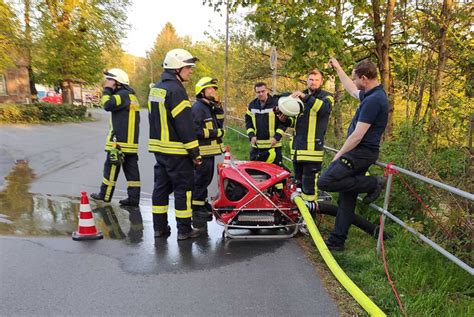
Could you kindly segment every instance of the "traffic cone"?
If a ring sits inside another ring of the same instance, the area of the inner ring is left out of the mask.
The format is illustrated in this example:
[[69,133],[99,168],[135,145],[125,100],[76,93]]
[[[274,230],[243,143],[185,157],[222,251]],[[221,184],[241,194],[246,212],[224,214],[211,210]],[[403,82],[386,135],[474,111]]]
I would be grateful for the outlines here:
[[229,164],[231,163],[231,159],[230,148],[229,146],[226,146],[224,154],[224,158],[223,163],[225,164]]
[[93,214],[90,207],[88,197],[86,192],[81,192],[81,202],[80,207],[78,227],[77,231],[73,232],[72,236],[73,240],[79,241],[84,240],[98,240],[103,238],[102,232],[98,231],[95,225]]

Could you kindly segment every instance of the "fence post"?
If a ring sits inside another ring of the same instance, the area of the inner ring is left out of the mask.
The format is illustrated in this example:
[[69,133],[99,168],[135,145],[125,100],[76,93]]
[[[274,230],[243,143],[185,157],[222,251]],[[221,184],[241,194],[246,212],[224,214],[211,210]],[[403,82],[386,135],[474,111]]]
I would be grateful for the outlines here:
[[[383,210],[388,210],[392,185],[393,181],[393,174],[389,170],[388,175],[387,183],[386,187],[384,201]],[[379,234],[377,244],[377,254],[380,254],[381,250],[381,242],[383,235],[383,231],[379,229]],[[382,217],[380,228],[381,229],[383,225],[384,231],[385,229],[385,223],[386,215],[382,213],[381,217]]]

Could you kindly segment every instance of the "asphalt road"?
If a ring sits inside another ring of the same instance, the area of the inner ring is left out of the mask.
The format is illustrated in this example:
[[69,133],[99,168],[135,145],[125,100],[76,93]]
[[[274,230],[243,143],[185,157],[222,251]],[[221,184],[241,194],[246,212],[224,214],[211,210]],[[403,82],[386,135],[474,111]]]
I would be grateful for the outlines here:
[[[142,183],[142,198],[139,208],[120,208],[116,202],[125,196],[125,177],[120,175],[114,200],[111,204],[97,204],[91,200],[91,206],[98,228],[104,232],[104,240],[84,242],[72,241],[71,232],[76,230],[80,191],[93,192],[97,190],[102,177],[103,152],[108,116],[100,110],[93,110],[93,114],[99,121],[76,124],[0,126],[0,316],[98,315],[119,316],[131,315],[228,316],[338,316],[337,308],[322,286],[318,275],[295,240],[234,241],[222,238],[222,228],[214,222],[208,224],[208,233],[195,240],[177,242],[175,229],[168,239],[153,239],[150,194],[152,190],[154,157],[146,150],[148,127],[146,111],[141,113],[140,164]],[[209,195],[215,195],[215,185]]]

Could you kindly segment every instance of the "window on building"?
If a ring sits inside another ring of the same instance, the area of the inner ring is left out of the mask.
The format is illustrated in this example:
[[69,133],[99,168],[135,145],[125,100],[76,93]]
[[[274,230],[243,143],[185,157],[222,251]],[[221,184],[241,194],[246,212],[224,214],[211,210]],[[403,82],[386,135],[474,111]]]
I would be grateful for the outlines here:
[[7,95],[6,84],[5,76],[2,74],[0,74],[0,95]]

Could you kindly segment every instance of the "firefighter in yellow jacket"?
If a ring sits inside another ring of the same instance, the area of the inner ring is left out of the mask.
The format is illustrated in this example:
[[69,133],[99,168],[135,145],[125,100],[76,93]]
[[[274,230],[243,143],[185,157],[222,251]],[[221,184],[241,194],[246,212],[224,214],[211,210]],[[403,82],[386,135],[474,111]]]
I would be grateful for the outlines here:
[[106,160],[104,165],[103,178],[99,193],[90,194],[92,199],[108,202],[112,199],[118,175],[122,165],[127,181],[127,190],[128,198],[119,201],[120,205],[138,206],[140,198],[140,177],[138,165],[138,154],[139,126],[140,121],[138,100],[133,89],[129,85],[129,79],[127,73],[120,69],[114,68],[104,73],[106,81],[104,87],[101,103],[105,110],[111,113],[109,131],[107,136],[105,150],[107,154]]
[[166,54],[163,64],[164,71],[161,76],[161,80],[151,88],[148,102],[150,127],[149,151],[154,153],[156,160],[154,177],[155,181],[152,199],[152,208],[155,238],[167,237],[171,232],[167,216],[169,200],[169,195],[174,191],[174,201],[178,235],[178,241],[196,237],[200,235],[199,230],[193,229],[191,225],[192,209],[191,203],[194,180],[194,166],[198,166],[201,162],[198,142],[194,128],[191,107],[183,82],[189,81],[193,68],[197,59],[184,49],[173,49]]
[[211,182],[214,174],[215,156],[220,155],[223,151],[222,138],[224,134],[223,126],[224,116],[224,112],[222,106],[217,100],[217,80],[210,77],[203,77],[198,82],[195,87],[196,100],[192,107],[195,130],[198,138],[200,154],[203,157],[202,164],[195,168],[194,186],[192,199],[193,217],[193,226],[201,228],[205,227],[206,221],[212,220],[212,214],[211,207],[207,200],[208,194],[207,189]]
[[302,191],[302,198],[308,202],[313,202],[317,200],[317,176],[321,169],[324,151],[324,139],[329,122],[329,118],[334,100],[332,94],[326,91],[321,89],[323,82],[323,74],[316,69],[309,72],[307,79],[307,89],[302,92],[298,91],[292,93],[292,97],[298,97],[304,102],[304,110],[295,118],[288,118],[288,120],[294,128],[295,134],[292,141],[291,153],[292,153],[295,178],[297,185]]

